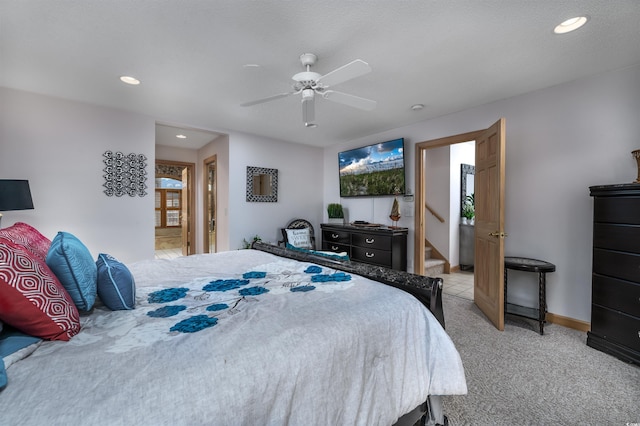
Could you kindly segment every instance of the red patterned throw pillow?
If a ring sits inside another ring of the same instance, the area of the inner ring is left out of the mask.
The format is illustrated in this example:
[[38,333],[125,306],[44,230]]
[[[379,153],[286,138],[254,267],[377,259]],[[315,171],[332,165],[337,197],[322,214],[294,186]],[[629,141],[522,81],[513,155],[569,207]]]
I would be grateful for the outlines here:
[[27,249],[37,255],[43,260],[45,260],[51,243],[49,239],[43,235],[35,228],[23,222],[18,222],[7,228],[0,229],[0,238],[4,238],[14,243]]
[[0,238],[0,320],[27,334],[45,339],[67,341],[80,331],[80,326],[78,310],[68,294],[44,261],[23,247],[4,238]]

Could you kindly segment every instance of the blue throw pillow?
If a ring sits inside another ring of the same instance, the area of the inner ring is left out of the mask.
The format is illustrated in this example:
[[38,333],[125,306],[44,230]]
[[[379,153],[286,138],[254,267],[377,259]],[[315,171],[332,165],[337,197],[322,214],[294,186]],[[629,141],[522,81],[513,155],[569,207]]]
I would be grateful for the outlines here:
[[78,238],[71,234],[66,232],[59,232],[52,242],[46,257],[46,263],[56,276],[71,297],[78,309],[85,311],[89,311],[93,306],[95,301],[97,289],[97,270],[96,265],[91,254],[87,248]]
[[12,363],[31,353],[32,351],[25,353],[17,353],[20,351],[41,341],[41,339],[26,334],[7,326],[3,331],[1,326],[0,329],[0,391],[6,386],[8,381],[5,366],[4,358],[12,356],[13,359],[9,359],[7,367],[11,365]]
[[7,377],[3,360],[0,357],[0,391],[4,389],[6,387],[7,383]]
[[129,269],[122,263],[110,255],[101,253],[98,257],[96,264],[98,273],[97,288],[98,295],[100,299],[106,306],[112,310],[129,310],[135,308],[135,281]]

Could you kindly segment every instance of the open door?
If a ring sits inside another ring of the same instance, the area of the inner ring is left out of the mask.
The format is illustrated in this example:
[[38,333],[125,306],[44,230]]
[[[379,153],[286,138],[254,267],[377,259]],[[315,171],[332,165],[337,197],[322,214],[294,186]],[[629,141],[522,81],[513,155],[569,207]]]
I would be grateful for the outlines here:
[[189,194],[191,190],[189,183],[189,167],[184,167],[182,171],[182,180],[181,203],[181,211],[180,215],[181,227],[182,255],[187,256],[191,254],[189,236],[190,232],[189,225],[190,227],[189,212]]
[[505,119],[502,118],[481,134],[476,140],[475,189],[475,264],[483,267],[475,269],[474,290],[474,302],[495,326],[498,330],[504,330],[504,238],[506,234],[504,230],[505,176]]

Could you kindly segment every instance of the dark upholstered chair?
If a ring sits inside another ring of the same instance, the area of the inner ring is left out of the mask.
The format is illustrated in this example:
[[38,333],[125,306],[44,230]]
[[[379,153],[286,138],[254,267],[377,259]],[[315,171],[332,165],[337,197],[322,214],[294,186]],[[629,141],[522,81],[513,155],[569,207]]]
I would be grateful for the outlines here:
[[310,242],[311,247],[301,247],[304,248],[308,248],[314,250],[316,249],[315,232],[312,224],[308,221],[304,219],[295,219],[291,221],[286,227],[281,229],[283,240],[279,241],[280,244],[286,247],[288,243],[295,246],[297,245],[289,240],[289,235],[291,233],[286,230],[301,230],[308,229]]

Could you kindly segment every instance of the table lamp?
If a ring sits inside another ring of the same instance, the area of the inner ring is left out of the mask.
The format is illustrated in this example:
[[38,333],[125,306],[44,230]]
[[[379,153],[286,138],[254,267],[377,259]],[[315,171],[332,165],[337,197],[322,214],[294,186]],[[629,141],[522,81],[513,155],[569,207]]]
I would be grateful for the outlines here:
[[[34,209],[33,204],[28,180],[18,180],[0,179],[0,212],[4,211]],[[0,228],[1,224],[2,214],[0,213]]]

